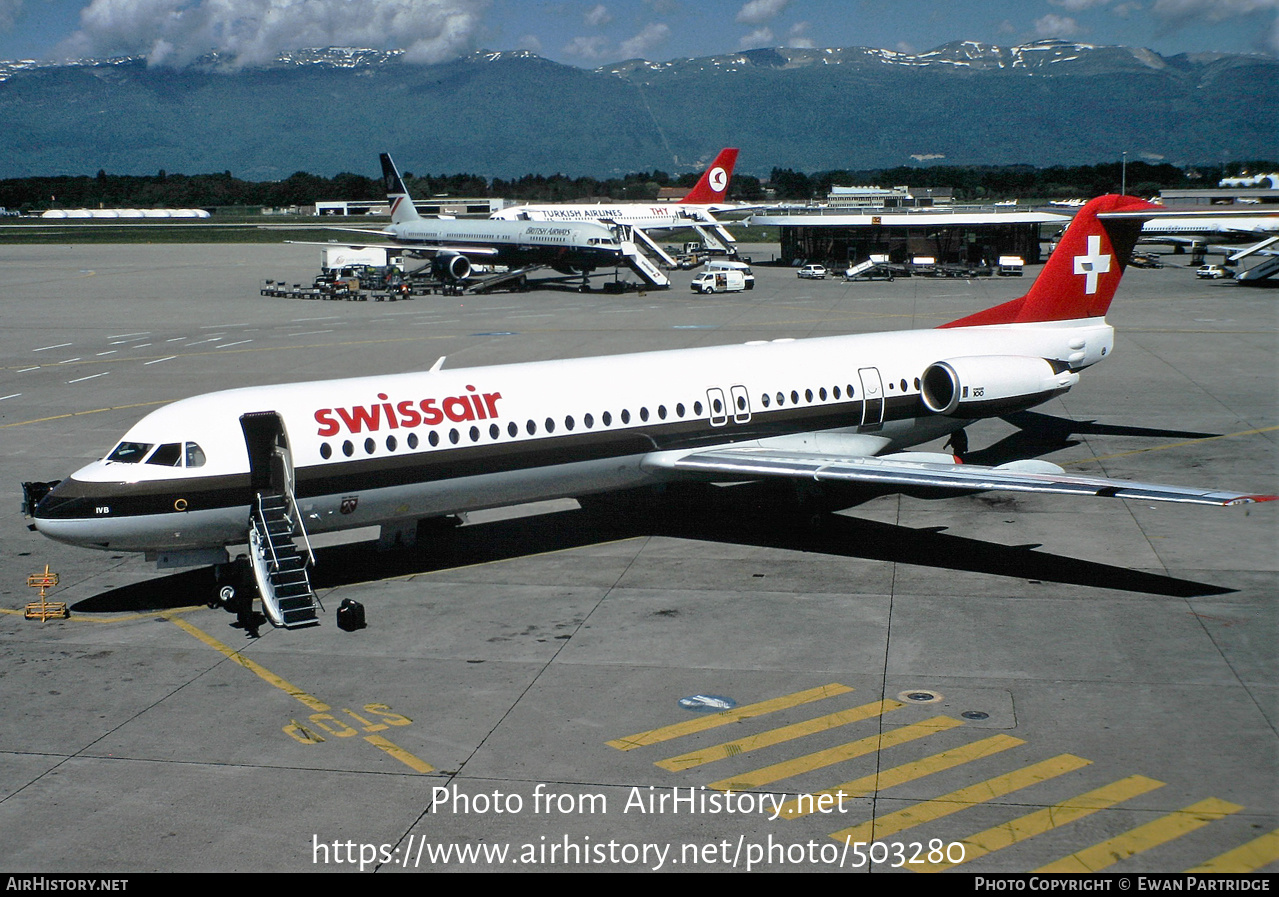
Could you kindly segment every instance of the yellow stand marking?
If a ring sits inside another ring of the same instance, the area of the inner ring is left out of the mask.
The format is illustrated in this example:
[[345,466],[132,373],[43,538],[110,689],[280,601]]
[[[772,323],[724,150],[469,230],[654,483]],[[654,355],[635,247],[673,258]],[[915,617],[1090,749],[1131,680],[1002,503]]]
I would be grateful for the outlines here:
[[[269,684],[283,691],[313,710],[323,714],[331,709],[328,705],[284,679],[276,675],[183,619],[175,617],[165,617],[202,642],[218,651],[231,660],[257,675]],[[430,765],[380,736],[371,735],[364,737],[366,741],[418,772],[427,773],[435,770]],[[345,734],[328,730],[332,734]],[[296,720],[290,726],[297,726]]]
[[1187,873],[1249,873],[1279,860],[1279,829],[1261,836],[1235,849],[1188,870]]
[[845,799],[853,799],[874,793],[1001,752],[1026,743],[1022,740],[1002,733],[967,745],[857,779],[812,794],[812,800],[793,800],[782,805],[780,816],[789,819],[801,818],[815,811],[818,799],[828,795],[835,800],[842,791]]
[[713,783],[707,787],[723,791],[743,791],[875,752],[962,725],[961,721],[943,716],[939,716],[905,726],[742,774],[733,778]]
[[850,692],[852,688],[835,683],[824,686],[706,716],[680,723],[643,732],[607,742],[609,746],[625,751],[669,740],[800,705]]
[[[1164,783],[1138,775],[1134,775],[992,828],[964,839],[964,859],[959,862],[967,862],[1080,819],[1121,802],[1162,787]],[[960,863],[941,862],[937,864],[911,865],[913,871],[926,872],[943,871]]]
[[1066,754],[969,786],[939,797],[834,833],[830,836],[838,841],[866,842],[887,837],[915,826],[953,814],[980,803],[988,801],[1089,765],[1092,761]]
[[1096,872],[1143,851],[1156,847],[1242,809],[1242,806],[1213,798],[1209,798],[1061,859],[1035,871],[1049,873],[1083,873]]
[[320,712],[325,712],[331,709],[328,705],[284,679],[272,673],[239,652],[226,645],[183,619],[176,617],[166,617],[171,622],[202,642],[218,651],[231,660],[257,675],[269,684],[285,692],[311,709]]
[[403,749],[381,736],[369,735],[364,740],[420,773],[429,773],[434,771],[434,767]]
[[658,761],[654,764],[666,770],[677,771],[692,768],[729,757],[734,756],[852,723],[880,716],[886,712],[906,706],[902,703],[891,700],[884,700],[771,730],[732,742],[713,746]]

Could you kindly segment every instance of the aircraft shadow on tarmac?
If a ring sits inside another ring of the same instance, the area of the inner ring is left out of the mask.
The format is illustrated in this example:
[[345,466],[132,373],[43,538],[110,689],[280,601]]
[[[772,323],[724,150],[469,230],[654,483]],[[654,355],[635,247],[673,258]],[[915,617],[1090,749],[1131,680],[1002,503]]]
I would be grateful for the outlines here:
[[[1233,589],[1039,551],[1039,543],[1009,546],[947,533],[944,527],[915,528],[833,514],[874,497],[863,490],[824,487],[798,490],[790,483],[746,483],[728,487],[697,483],[589,498],[580,509],[453,527],[428,525],[413,548],[383,551],[374,540],[319,549],[311,583],[319,590],[595,545],[634,537],[656,536],[782,549],[818,555],[858,558],[1048,582],[1179,597],[1227,594]],[[105,592],[77,603],[72,609],[81,613],[154,611],[203,603],[215,593],[211,567],[160,577]],[[997,507],[1009,499],[987,499]]]

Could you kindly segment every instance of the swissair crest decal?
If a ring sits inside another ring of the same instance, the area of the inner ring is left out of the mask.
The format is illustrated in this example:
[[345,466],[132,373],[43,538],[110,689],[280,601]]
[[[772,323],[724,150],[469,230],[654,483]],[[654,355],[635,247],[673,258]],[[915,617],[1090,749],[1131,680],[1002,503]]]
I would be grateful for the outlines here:
[[1097,292],[1099,275],[1111,271],[1111,255],[1102,253],[1101,248],[1101,239],[1099,235],[1089,235],[1087,239],[1087,254],[1074,257],[1074,273],[1086,275],[1085,293],[1091,295]]

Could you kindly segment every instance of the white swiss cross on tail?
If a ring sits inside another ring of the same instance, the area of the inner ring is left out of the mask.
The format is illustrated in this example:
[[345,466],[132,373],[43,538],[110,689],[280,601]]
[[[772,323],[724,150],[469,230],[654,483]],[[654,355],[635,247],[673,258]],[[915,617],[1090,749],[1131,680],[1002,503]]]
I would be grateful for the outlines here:
[[1085,292],[1094,295],[1097,291],[1099,275],[1111,271],[1111,256],[1102,252],[1101,247],[1101,238],[1097,235],[1088,235],[1087,240],[1087,254],[1074,256],[1074,273],[1086,275]]
[[941,326],[960,327],[1074,320],[1105,316],[1140,232],[1145,212],[1160,208],[1135,197],[1108,195],[1093,200],[1080,209],[1026,295]]

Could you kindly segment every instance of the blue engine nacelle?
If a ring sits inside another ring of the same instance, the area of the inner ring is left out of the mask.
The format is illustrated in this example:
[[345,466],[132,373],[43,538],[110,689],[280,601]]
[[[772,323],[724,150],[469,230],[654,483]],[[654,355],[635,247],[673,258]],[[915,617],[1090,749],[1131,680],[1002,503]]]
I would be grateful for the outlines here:
[[467,257],[455,252],[439,252],[434,257],[431,264],[432,275],[438,279],[449,281],[460,281],[468,277],[472,272],[472,265]]

